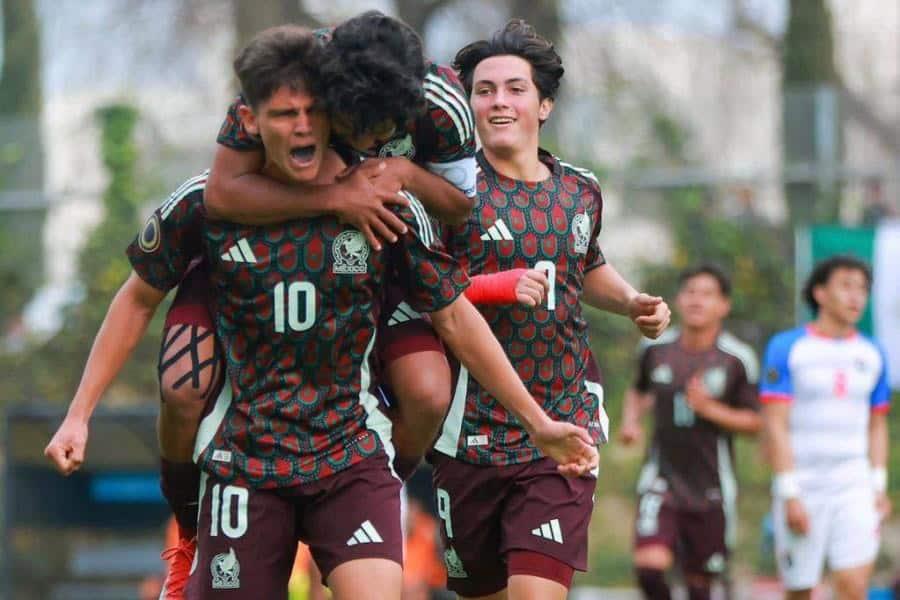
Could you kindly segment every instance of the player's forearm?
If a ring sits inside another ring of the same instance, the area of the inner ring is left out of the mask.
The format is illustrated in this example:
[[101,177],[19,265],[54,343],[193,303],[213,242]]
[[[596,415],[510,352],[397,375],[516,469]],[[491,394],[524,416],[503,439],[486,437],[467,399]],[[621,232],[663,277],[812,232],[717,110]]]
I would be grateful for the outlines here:
[[468,198],[462,191],[442,177],[436,175],[406,160],[408,164],[403,178],[404,188],[409,191],[419,199],[428,211],[432,215],[445,224],[454,225],[459,225],[465,222],[471,213],[474,206],[474,198]]
[[161,292],[154,293],[143,288],[140,284],[149,288],[146,283],[133,281],[138,276],[133,273],[115,296],[95,338],[77,390],[68,410],[68,416],[87,423],[101,397],[127,360],[142,337],[159,303],[165,295]]
[[432,322],[440,336],[459,360],[482,386],[489,393],[514,415],[529,432],[534,432],[549,418],[525,387],[484,319],[469,301],[461,297],[448,307],[432,314]]
[[590,271],[584,278],[583,293],[582,300],[589,305],[606,311],[622,315],[629,315],[629,303],[638,293],[618,272],[611,264],[606,263]]
[[764,428],[766,453],[772,470],[776,473],[794,471],[794,462],[790,439],[787,408],[779,404],[772,404],[764,406]]
[[882,413],[874,413],[870,415],[869,428],[869,456],[870,464],[874,467],[886,467],[889,453],[889,436],[887,416]]
[[713,401],[709,406],[703,416],[707,420],[712,422],[722,428],[735,433],[752,434],[758,433],[762,427],[762,419],[759,414],[754,411],[747,409],[737,409],[726,405],[717,401]]

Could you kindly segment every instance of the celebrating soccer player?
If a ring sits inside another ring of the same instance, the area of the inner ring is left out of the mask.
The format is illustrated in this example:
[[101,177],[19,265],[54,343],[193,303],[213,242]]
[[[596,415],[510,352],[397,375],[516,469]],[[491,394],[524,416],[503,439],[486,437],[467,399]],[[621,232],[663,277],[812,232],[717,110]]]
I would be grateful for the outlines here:
[[[501,283],[483,290],[481,299],[499,304],[481,307],[483,314],[540,406],[557,421],[577,424],[590,430],[595,442],[603,440],[607,430],[599,376],[588,343],[587,328],[579,301],[629,315],[647,336],[658,336],[668,323],[669,311],[662,299],[635,292],[604,259],[598,243],[602,203],[598,182],[591,173],[563,162],[539,148],[539,127],[550,115],[564,67],[553,46],[522,21],[512,21],[489,40],[475,42],[460,50],[454,61],[470,99],[483,149],[476,154],[480,169],[476,207],[468,222],[449,231],[447,245],[473,276],[522,284],[519,288]],[[490,388],[492,381],[461,367],[449,412],[434,448],[434,481],[446,552],[449,588],[466,598],[565,598],[574,570],[586,570],[587,538],[596,473],[573,479],[562,478],[516,417],[498,403]]]
[[671,597],[665,574],[678,558],[691,600],[710,599],[711,579],[724,573],[735,525],[736,484],[732,458],[731,433],[756,433],[761,427],[757,398],[758,363],[754,351],[722,328],[730,309],[730,278],[714,265],[701,265],[680,273],[676,307],[681,324],[652,343],[641,344],[636,383],[627,391],[619,437],[627,445],[642,438],[641,415],[652,407],[655,422],[646,462],[639,476],[634,561],[638,583],[646,599],[667,600]]
[[887,475],[889,390],[886,357],[879,344],[857,331],[871,288],[871,272],[865,263],[848,256],[838,256],[816,264],[806,284],[803,297],[816,318],[810,324],[777,334],[767,345],[761,389],[770,462],[775,474],[772,487],[776,561],[790,599],[808,599],[821,577],[826,561],[840,599],[864,600],[879,544],[879,524],[892,510],[887,494]]
[[[414,309],[431,313],[434,325],[451,348],[523,422],[538,446],[560,462],[560,472],[576,477],[596,466],[596,454],[586,430],[550,419],[527,392],[479,313],[460,294],[467,284],[466,275],[453,260],[436,250],[433,231],[416,199],[407,195],[409,206],[394,209],[406,229],[389,252],[373,253],[363,234],[331,217],[295,220],[280,225],[256,227],[206,220],[203,205],[204,179],[191,179],[155,212],[128,251],[135,271],[117,295],[96,341],[70,414],[85,421],[166,292],[178,283],[199,255],[207,261],[213,294],[216,333],[223,345],[228,367],[228,384],[199,430],[196,457],[205,471],[202,483],[197,564],[189,589],[189,598],[284,598],[298,536],[307,543],[336,598],[400,598],[399,482],[391,468],[390,427],[371,392],[371,358],[378,315],[387,281],[397,281]],[[259,135],[266,148],[265,174],[290,184],[330,183],[346,164],[328,144],[330,124],[315,95],[322,49],[304,29],[283,26],[262,32],[238,57],[235,67],[249,104],[240,109],[250,131]],[[76,469],[83,453],[57,434],[46,451],[62,471]],[[115,330],[124,316],[137,315],[138,326]]]

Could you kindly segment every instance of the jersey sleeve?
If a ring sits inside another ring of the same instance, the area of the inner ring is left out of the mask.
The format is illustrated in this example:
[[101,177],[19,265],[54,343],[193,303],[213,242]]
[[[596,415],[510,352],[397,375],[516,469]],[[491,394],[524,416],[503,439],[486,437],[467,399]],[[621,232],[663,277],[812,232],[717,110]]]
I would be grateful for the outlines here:
[[870,407],[873,412],[888,412],[890,408],[890,391],[887,355],[882,347],[876,344],[882,363],[882,368],[870,398]]
[[592,182],[594,191],[594,201],[596,205],[596,218],[591,232],[591,236],[585,260],[585,273],[607,263],[603,254],[600,239],[600,234],[602,227],[602,196],[599,184]]
[[651,366],[651,350],[653,346],[641,343],[639,347],[638,352],[638,368],[634,384],[635,389],[642,393],[650,392],[651,384],[650,376]]
[[432,132],[433,140],[424,147],[423,154],[416,159],[433,173],[445,179],[471,198],[475,196],[476,190],[475,128],[474,122],[465,92],[455,72],[447,66],[430,64],[423,85],[427,106],[425,129]]
[[[731,396],[731,403],[735,408],[759,411],[760,407],[759,399],[758,378],[758,365],[749,365],[743,360],[737,361],[738,367],[736,371],[733,392]],[[756,357],[754,355],[751,360],[756,361]]]
[[796,338],[788,333],[783,333],[775,336],[769,343],[764,356],[763,367],[763,377],[759,387],[760,399],[761,403],[784,402],[792,402],[794,393],[793,384],[789,364],[789,357],[791,349]]
[[206,174],[187,181],[158,208],[152,214],[137,237],[128,247],[126,253],[134,270],[145,282],[162,291],[168,291],[178,285],[193,260],[201,256],[203,251],[203,230],[205,219],[202,195],[206,179]]
[[434,312],[449,305],[461,295],[469,285],[469,278],[457,261],[444,252],[442,243],[438,237],[424,208],[416,198],[407,194],[410,203],[409,207],[395,207],[395,213],[407,224],[407,231],[398,242],[391,246],[392,256],[396,270],[397,283],[408,293],[407,301],[415,310],[422,312]]
[[263,146],[261,141],[258,136],[253,135],[246,131],[239,112],[240,107],[245,104],[243,96],[238,96],[229,107],[225,119],[220,128],[217,138],[217,143],[235,150],[243,151],[262,150]]

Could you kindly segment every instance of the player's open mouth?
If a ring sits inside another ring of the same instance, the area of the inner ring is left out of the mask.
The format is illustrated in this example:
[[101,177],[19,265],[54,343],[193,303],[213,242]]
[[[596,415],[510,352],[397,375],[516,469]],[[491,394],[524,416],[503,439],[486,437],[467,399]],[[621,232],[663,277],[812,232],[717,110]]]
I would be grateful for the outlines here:
[[316,147],[315,145],[309,145],[307,146],[298,146],[291,148],[290,155],[294,163],[299,166],[304,167],[310,165],[314,159]]
[[489,119],[489,123],[493,125],[502,126],[511,124],[516,121],[511,117],[493,117]]

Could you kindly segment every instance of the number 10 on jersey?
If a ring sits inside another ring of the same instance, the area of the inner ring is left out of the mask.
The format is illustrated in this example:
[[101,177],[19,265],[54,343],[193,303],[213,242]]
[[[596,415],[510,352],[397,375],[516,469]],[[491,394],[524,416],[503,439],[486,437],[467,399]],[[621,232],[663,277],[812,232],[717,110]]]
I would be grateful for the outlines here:
[[286,327],[292,331],[304,331],[309,329],[313,326],[316,316],[316,288],[311,282],[292,282],[288,285],[284,282],[278,282],[273,289],[273,314],[276,333],[282,333],[286,332]]

